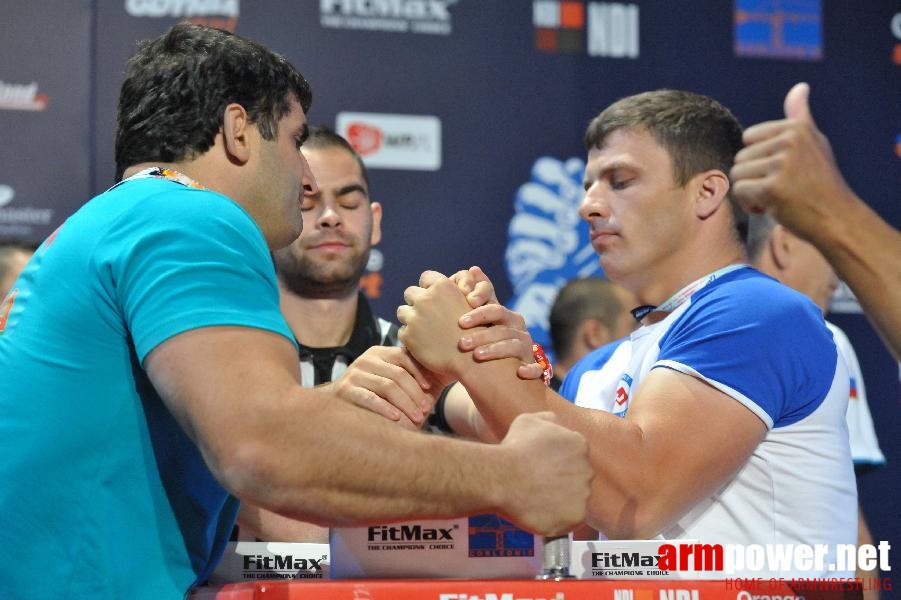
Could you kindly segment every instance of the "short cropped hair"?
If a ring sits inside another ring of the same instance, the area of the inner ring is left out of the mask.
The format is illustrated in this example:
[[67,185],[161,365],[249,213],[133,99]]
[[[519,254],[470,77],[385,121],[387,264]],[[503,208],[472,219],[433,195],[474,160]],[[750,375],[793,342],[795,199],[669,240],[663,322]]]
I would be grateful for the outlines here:
[[596,319],[606,326],[611,332],[616,331],[619,320],[624,310],[631,308],[623,305],[615,290],[615,284],[606,279],[598,277],[585,277],[571,280],[560,289],[552,305],[549,315],[549,332],[553,348],[559,358],[566,358],[571,350],[580,325],[586,321]]
[[762,255],[771,236],[776,224],[775,219],[766,213],[759,215],[752,215],[749,220],[747,239],[746,243],[749,261],[753,263],[757,262]]
[[[649,132],[667,152],[672,160],[674,181],[682,187],[696,174],[712,169],[721,170],[728,178],[736,154],[742,147],[742,127],[734,115],[724,106],[712,98],[692,92],[662,89],[638,94],[621,99],[609,106],[591,121],[585,133],[585,145],[588,150],[602,147],[607,137],[616,130],[627,129]],[[728,195],[739,239],[744,243],[747,229],[747,215],[735,201],[730,191]]]

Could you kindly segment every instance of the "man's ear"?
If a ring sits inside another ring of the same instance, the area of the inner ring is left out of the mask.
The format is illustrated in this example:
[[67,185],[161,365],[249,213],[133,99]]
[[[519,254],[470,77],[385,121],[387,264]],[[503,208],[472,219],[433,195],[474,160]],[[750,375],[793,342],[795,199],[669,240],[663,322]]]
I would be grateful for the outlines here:
[[726,198],[729,188],[729,181],[727,176],[721,171],[717,169],[713,169],[696,175],[697,184],[696,203],[696,215],[701,219],[706,219],[715,213]]
[[791,233],[780,224],[775,224],[768,240],[769,250],[771,254],[773,262],[781,272],[787,270],[791,264],[791,245],[792,247]]
[[251,125],[246,111],[240,104],[230,103],[224,110],[222,130],[225,151],[230,160],[239,164],[245,164],[249,159],[251,154],[249,130]]
[[595,349],[611,341],[611,335],[607,327],[599,319],[588,319],[580,326],[580,332],[585,346],[591,349]]
[[377,245],[380,241],[381,237],[381,228],[382,208],[380,202],[370,202],[370,209],[372,213],[372,230],[370,243],[373,246]]

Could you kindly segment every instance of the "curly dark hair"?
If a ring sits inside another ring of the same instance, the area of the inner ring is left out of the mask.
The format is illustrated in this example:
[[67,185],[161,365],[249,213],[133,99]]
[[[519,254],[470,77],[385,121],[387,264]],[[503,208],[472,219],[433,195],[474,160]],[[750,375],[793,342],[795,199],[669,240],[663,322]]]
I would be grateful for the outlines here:
[[265,139],[274,139],[279,119],[289,112],[291,99],[296,99],[307,113],[312,101],[312,91],[307,81],[286,59],[255,42],[223,30],[180,22],[158,38],[140,43],[135,55],[127,62],[119,100],[115,153],[117,182],[128,167],[143,162],[179,162],[199,155],[210,149],[221,126],[225,107],[232,102],[242,105]]

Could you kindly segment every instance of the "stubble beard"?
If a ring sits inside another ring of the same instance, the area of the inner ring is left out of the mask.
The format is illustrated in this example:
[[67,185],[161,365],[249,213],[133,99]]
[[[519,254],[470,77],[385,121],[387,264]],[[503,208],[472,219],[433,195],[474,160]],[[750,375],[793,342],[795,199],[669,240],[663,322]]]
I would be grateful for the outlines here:
[[300,297],[322,299],[344,297],[356,292],[359,286],[359,281],[367,265],[370,251],[369,249],[346,260],[330,260],[324,261],[312,260],[305,256],[295,256],[289,247],[274,254],[279,280],[285,288]]

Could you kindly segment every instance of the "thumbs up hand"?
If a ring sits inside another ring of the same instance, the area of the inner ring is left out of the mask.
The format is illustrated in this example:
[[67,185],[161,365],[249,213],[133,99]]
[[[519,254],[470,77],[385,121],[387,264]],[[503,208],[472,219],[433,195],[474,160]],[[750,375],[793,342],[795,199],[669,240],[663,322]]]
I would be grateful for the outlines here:
[[787,94],[784,103],[785,119],[757,124],[745,130],[743,138],[746,147],[737,153],[731,175],[734,195],[748,212],[756,214],[768,212],[778,221],[802,237],[808,240],[816,236],[816,229],[826,225],[828,217],[835,212],[835,203],[847,202],[853,195],[838,169],[828,140],[816,127],[808,105],[809,87],[807,83],[797,83]]
[[813,124],[813,120],[808,103],[810,88],[808,84],[803,82],[794,85],[787,94],[784,101],[783,107],[786,118],[807,121]]

